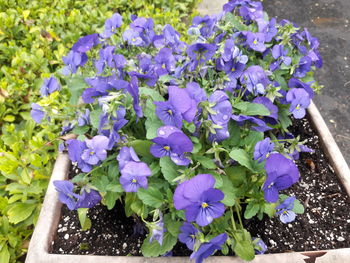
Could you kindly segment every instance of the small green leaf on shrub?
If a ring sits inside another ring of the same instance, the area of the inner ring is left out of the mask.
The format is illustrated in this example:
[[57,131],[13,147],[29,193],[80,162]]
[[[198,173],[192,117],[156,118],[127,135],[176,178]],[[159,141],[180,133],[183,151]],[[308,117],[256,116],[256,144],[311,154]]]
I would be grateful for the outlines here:
[[246,208],[246,209],[244,213],[244,217],[247,219],[249,219],[255,216],[258,212],[260,207],[259,204],[253,203],[249,203]]
[[37,206],[37,204],[35,203],[16,203],[8,210],[8,214],[9,222],[15,224],[16,224],[23,221],[29,217],[33,212]]
[[170,158],[166,156],[161,158],[159,163],[161,168],[161,171],[165,179],[172,185],[176,184],[176,182],[174,182],[174,179],[178,177],[180,175],[179,172],[177,172],[178,167],[177,166]]
[[252,171],[254,171],[252,164],[252,161],[248,153],[242,149],[236,148],[234,148],[229,154],[229,155],[232,159],[236,161],[241,165],[247,168]]

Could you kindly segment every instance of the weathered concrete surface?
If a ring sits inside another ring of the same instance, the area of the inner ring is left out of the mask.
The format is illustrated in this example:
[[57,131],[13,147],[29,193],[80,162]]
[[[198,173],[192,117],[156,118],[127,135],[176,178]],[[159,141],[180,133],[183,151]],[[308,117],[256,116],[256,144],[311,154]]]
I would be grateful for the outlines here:
[[324,60],[324,67],[316,72],[316,77],[320,84],[325,86],[321,93],[314,98],[315,103],[348,163],[350,165],[350,27],[349,23],[350,17],[350,0],[265,0],[263,4],[265,9],[271,17],[275,16],[281,19],[287,19],[296,23],[298,26],[307,27],[313,36],[319,38],[320,44],[320,52]]

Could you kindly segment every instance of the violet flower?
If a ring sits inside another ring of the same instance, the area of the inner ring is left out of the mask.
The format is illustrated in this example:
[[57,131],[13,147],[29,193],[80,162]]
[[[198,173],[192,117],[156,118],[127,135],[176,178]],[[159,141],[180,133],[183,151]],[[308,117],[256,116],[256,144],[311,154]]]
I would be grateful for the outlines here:
[[144,44],[139,32],[132,29],[128,29],[124,31],[123,35],[123,39],[128,42],[129,45],[140,46],[142,46]]
[[68,55],[61,58],[66,66],[66,67],[63,68],[63,74],[68,75],[72,73],[76,73],[78,68],[85,65],[88,59],[86,53],[82,53],[72,50],[67,54]]
[[43,111],[43,107],[35,103],[32,103],[31,105],[31,109],[30,114],[32,118],[36,123],[40,124],[45,115],[45,112]]
[[143,188],[147,189],[148,185],[147,177],[151,176],[151,174],[152,174],[150,169],[146,163],[140,162],[128,161],[125,165],[121,171],[121,175],[119,179],[122,186],[126,193],[127,192],[137,192],[137,191],[140,187]]
[[305,90],[309,95],[310,99],[313,99],[314,95],[314,91],[313,90],[310,86],[309,84],[305,83],[300,80],[296,78],[291,78],[288,83],[288,86],[290,89],[295,88],[301,88]]
[[78,126],[82,126],[89,125],[90,123],[90,111],[89,109],[85,109],[85,113],[80,114],[78,118]]
[[59,193],[59,199],[62,203],[66,204],[69,210],[75,210],[79,208],[91,208],[101,201],[101,197],[99,193],[93,189],[89,189],[89,192],[85,189],[83,189],[83,193],[81,195],[74,193],[74,185],[72,182],[65,180],[55,180],[53,183],[56,189]]
[[205,226],[211,223],[214,219],[222,216],[225,210],[224,204],[220,202],[224,197],[222,190],[214,189],[215,181],[214,177],[210,174],[200,174],[178,185],[175,191],[174,196],[174,205],[177,210],[185,210],[186,219],[189,223],[194,221],[200,226]]
[[83,150],[83,152],[81,156],[81,159],[86,163],[92,165],[96,165],[102,161],[106,159],[109,140],[106,136],[101,135],[97,135],[91,139],[86,139],[85,143],[86,143],[87,148]]
[[267,250],[267,247],[263,240],[260,238],[253,238],[253,242],[255,245],[255,246],[254,250],[256,255],[264,254]]
[[246,35],[246,44],[252,49],[259,52],[263,52],[266,50],[265,41],[265,34],[261,33],[257,33],[247,32]]
[[210,256],[217,250],[221,250],[223,245],[226,241],[228,237],[227,233],[223,233],[213,238],[208,242],[202,243],[198,250],[193,252],[190,257],[190,259],[195,259],[195,263],[202,263],[204,259],[209,257]]
[[165,156],[169,156],[175,164],[180,165],[186,166],[190,163],[189,159],[185,157],[185,153],[193,151],[193,144],[191,140],[179,129],[173,126],[163,126],[158,129],[157,133],[158,137],[157,137],[152,140],[155,144],[151,145],[150,151],[152,155],[158,158]]
[[298,66],[295,71],[293,75],[293,76],[301,78],[305,77],[307,73],[311,70],[312,62],[311,58],[307,56],[305,56],[300,59]]
[[288,51],[287,47],[286,50],[283,45],[275,45],[272,49],[272,54],[273,58],[277,60],[270,65],[270,70],[273,71],[277,70],[283,62],[286,66],[288,66],[290,65],[292,61],[291,57],[287,57]]
[[40,89],[40,92],[42,96],[48,96],[52,93],[61,89],[61,87],[58,81],[55,77],[50,77],[45,79],[43,84]]
[[131,161],[136,162],[140,162],[140,160],[135,151],[133,148],[134,147],[127,147],[125,146],[121,148],[117,158],[119,165],[119,169],[123,169],[126,164]]
[[73,45],[72,50],[72,51],[81,53],[85,53],[91,49],[96,46],[100,43],[99,39],[99,35],[96,33],[82,37]]
[[297,167],[293,161],[289,159],[278,153],[274,153],[269,156],[266,161],[265,169],[267,174],[266,180],[263,186],[264,195],[267,202],[273,203],[277,201],[279,196],[278,191],[283,190],[288,188],[299,180],[300,175]]
[[286,224],[291,222],[295,220],[296,216],[295,212],[293,211],[292,211],[294,207],[294,201],[297,199],[293,196],[286,198],[281,204],[276,207],[276,211],[277,209],[276,215],[279,215],[279,218],[282,223]]
[[179,241],[182,243],[187,244],[185,245],[189,248],[187,249],[193,250],[196,239],[196,234],[200,231],[190,223],[186,222],[184,222],[184,223],[180,228],[180,233],[178,236]]
[[158,221],[154,224],[151,225],[151,236],[149,240],[150,243],[152,243],[154,239],[155,240],[159,243],[160,246],[162,246],[163,242],[164,233],[167,231],[165,227],[164,228],[164,223],[162,214],[160,211],[160,217]]
[[255,95],[261,94],[265,94],[265,89],[266,87],[270,82],[263,68],[259,66],[250,66],[249,68],[245,70],[240,78],[241,83],[246,86],[247,90]]
[[306,109],[310,104],[310,100],[309,95],[304,89],[298,88],[294,88],[290,90],[289,90],[287,94],[286,95],[286,101],[291,104],[289,110],[293,115],[296,119],[300,119],[304,117],[306,113]]
[[269,98],[262,96],[261,97],[257,97],[251,102],[264,105],[270,112],[270,115],[266,116],[260,116],[258,117],[270,124],[274,125],[278,123],[278,108],[274,103],[273,104]]
[[161,76],[172,72],[175,70],[175,66],[176,60],[172,52],[169,48],[162,48],[159,52],[155,57],[155,61],[157,62],[156,69],[155,69],[157,76]]
[[240,15],[246,20],[255,20],[262,19],[263,17],[263,7],[261,2],[249,1],[241,1],[241,5],[242,3],[243,5],[240,9]]
[[264,132],[268,130],[271,130],[272,128],[268,126],[264,120],[256,117],[243,115],[234,115],[234,114],[230,117],[234,120],[241,126],[247,121],[251,123],[252,124],[250,128],[255,131],[262,132]]
[[273,18],[269,21],[265,21],[267,20],[261,19],[257,20],[258,24],[259,32],[264,34],[265,36],[265,42],[269,42],[277,35],[278,31],[276,27],[276,18]]
[[192,63],[190,67],[191,69],[189,70],[194,70],[199,65],[212,58],[212,57],[215,53],[216,49],[216,45],[214,44],[200,43],[196,43],[189,46],[188,47],[186,51],[188,56],[190,57]]
[[263,162],[270,154],[273,151],[274,147],[274,143],[271,142],[270,138],[265,138],[265,139],[256,143],[254,153],[254,160],[258,160],[259,163]]
[[139,90],[138,81],[137,77],[133,76],[132,75],[130,83],[127,87],[127,91],[129,92],[133,99],[133,107],[138,118],[139,116],[139,118],[143,117],[143,114],[141,106],[139,104]]
[[111,18],[107,19],[105,22],[105,29],[102,35],[103,38],[108,38],[112,36],[112,35],[116,33],[117,28],[120,28],[122,25],[123,24],[122,17],[119,13],[114,13]]

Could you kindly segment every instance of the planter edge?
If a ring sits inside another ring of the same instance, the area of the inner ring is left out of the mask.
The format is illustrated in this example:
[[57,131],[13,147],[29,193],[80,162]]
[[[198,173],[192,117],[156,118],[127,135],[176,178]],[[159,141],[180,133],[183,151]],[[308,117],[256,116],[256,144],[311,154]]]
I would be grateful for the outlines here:
[[[172,263],[190,262],[188,258],[182,257],[162,257],[156,258],[134,257],[121,256],[71,255],[49,254],[49,250],[57,228],[60,216],[61,204],[58,199],[58,194],[53,185],[53,180],[62,180],[66,179],[70,165],[69,159],[67,154],[59,154],[55,164],[38,221],[31,239],[25,263],[74,263],[78,262],[91,263],[163,263],[167,262]],[[350,197],[350,175],[349,168],[336,143],[317,108],[312,101],[308,111],[312,123],[316,129],[319,135],[325,151],[341,183]],[[350,248],[316,251],[297,252],[259,255],[256,256],[252,263],[260,263],[281,262],[288,263],[317,262],[315,261],[305,261],[309,258],[316,258],[318,263],[336,263],[347,262],[350,256]],[[213,256],[205,260],[206,263],[240,263],[247,262],[239,258],[230,256],[224,257]]]

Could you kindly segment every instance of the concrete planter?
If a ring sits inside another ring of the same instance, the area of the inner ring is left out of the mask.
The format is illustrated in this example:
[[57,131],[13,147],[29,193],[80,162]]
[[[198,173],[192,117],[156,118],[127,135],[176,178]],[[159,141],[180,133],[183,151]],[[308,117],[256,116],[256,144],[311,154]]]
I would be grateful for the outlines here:
[[[149,262],[156,263],[163,263],[167,262],[171,263],[190,262],[188,257],[145,258],[143,257],[106,256],[74,255],[67,255],[49,254],[51,243],[54,238],[59,222],[62,204],[58,201],[58,194],[55,189],[52,182],[55,180],[62,180],[67,178],[68,172],[70,165],[67,154],[60,154],[57,159],[37,224],[30,242],[26,263],[75,263],[79,262],[90,263],[145,263]],[[309,115],[313,125],[318,132],[327,155],[347,194],[350,196],[350,171],[348,166],[319,112],[313,102],[308,110]],[[329,263],[340,263],[349,262],[350,252],[350,247],[343,249],[338,249],[321,251],[299,252],[275,254],[259,255],[251,262],[256,263],[267,263],[276,262],[291,263],[306,262]],[[216,257],[208,258],[205,262],[238,263],[244,261],[236,257]],[[317,260],[310,259],[306,260],[311,257]]]

